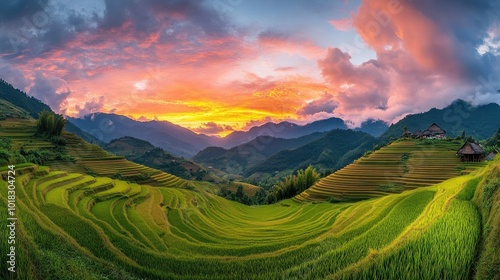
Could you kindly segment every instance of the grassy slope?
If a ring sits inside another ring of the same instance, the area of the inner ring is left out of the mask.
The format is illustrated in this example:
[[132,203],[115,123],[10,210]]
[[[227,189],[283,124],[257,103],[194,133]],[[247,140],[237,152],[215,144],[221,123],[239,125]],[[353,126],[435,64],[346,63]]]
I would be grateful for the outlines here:
[[97,145],[86,142],[79,137],[71,133],[63,132],[63,136],[66,140],[67,144],[62,147],[56,148],[54,144],[35,135],[36,129],[34,120],[30,119],[8,119],[0,122],[0,137],[8,138],[12,140],[12,152],[20,149],[31,150],[45,149],[64,154],[70,155],[73,160],[67,161],[55,160],[51,160],[46,164],[54,170],[61,170],[70,172],[87,173],[96,176],[112,176],[117,178],[135,181],[158,186],[170,186],[183,187],[187,185],[187,181],[173,175],[142,165],[131,162],[122,157],[112,155],[107,152]]
[[[113,280],[131,277],[193,279],[223,279],[246,278],[254,279],[287,278],[315,279],[328,277],[357,279],[376,275],[380,278],[397,279],[410,279],[416,275],[426,278],[441,277],[464,279],[469,274],[480,237],[481,216],[475,205],[488,208],[483,191],[489,192],[486,181],[491,182],[500,165],[500,158],[485,170],[446,181],[437,185],[356,203],[330,204],[300,204],[287,200],[275,205],[252,207],[228,201],[200,190],[196,191],[136,185],[116,180],[110,186],[107,180],[45,170],[35,177],[33,172],[18,177],[19,240],[25,240],[19,247],[19,264],[26,275],[44,278],[57,272],[61,277],[72,275],[97,279],[106,275]],[[488,279],[498,261],[495,235],[498,230],[498,206],[493,203],[484,221],[486,230],[481,260],[477,268],[478,279]],[[473,202],[469,201],[475,191],[470,181],[480,182]],[[6,183],[1,181],[2,203],[5,203]],[[60,247],[52,245],[51,238],[59,239]],[[39,261],[49,256],[54,264]],[[498,187],[491,196],[498,198]],[[3,270],[2,279],[9,279]]]
[[476,181],[477,189],[472,200],[478,207],[482,217],[482,233],[483,241],[480,248],[481,250],[478,255],[478,263],[474,270],[476,279],[500,279],[500,194],[500,156],[497,156],[495,162],[485,171],[483,176]]

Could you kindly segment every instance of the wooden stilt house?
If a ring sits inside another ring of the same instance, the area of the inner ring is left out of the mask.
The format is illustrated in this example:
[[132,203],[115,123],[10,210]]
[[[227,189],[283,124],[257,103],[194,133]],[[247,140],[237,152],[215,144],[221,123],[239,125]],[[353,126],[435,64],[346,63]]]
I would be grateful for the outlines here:
[[485,152],[483,148],[478,144],[469,142],[467,142],[457,151],[457,155],[460,156],[462,162],[479,162],[484,160],[485,156]]

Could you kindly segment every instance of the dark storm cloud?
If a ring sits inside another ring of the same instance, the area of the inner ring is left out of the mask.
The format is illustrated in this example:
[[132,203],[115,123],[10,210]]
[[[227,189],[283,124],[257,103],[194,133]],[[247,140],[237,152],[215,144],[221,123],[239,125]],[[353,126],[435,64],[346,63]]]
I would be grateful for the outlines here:
[[[10,10],[13,13],[1,22],[0,30],[0,55],[7,59],[15,58],[21,55],[28,57],[37,57],[45,52],[57,47],[62,47],[66,43],[74,39],[76,30],[82,30],[82,25],[88,26],[84,19],[73,11],[61,11],[58,5],[52,4],[47,0],[23,0],[14,2],[19,2],[4,10],[1,7],[2,13],[6,13]],[[2,5],[10,6],[4,2],[10,1],[2,1]]]
[[47,4],[48,0],[4,0],[0,2],[0,23],[5,24],[11,21],[16,21],[24,17],[31,17],[45,8]]
[[228,21],[223,12],[217,9],[218,7],[212,3],[203,1],[187,0],[149,0],[141,1],[127,0],[123,1],[105,0],[105,10],[103,18],[99,20],[99,28],[105,29],[121,28],[126,24],[130,24],[129,28],[133,31],[139,34],[150,34],[156,32],[167,23],[171,26],[175,26],[175,23],[182,22],[183,30],[191,30],[200,32],[204,35],[221,36],[226,35],[228,31]]
[[496,59],[487,55],[481,58],[477,51],[477,47],[482,44],[492,26],[499,23],[500,5],[500,1],[482,0],[447,0],[435,1],[428,0],[424,1],[412,1],[411,5],[438,25],[442,33],[450,34],[454,41],[455,50],[449,50],[454,52],[455,58],[461,62],[464,67],[465,75],[476,80],[478,76],[486,76],[495,70]]
[[130,0],[119,1],[113,0],[105,0],[105,9],[99,17],[96,13],[92,16],[80,14],[79,12],[46,0],[18,0],[16,1],[0,1],[0,46],[0,55],[7,59],[22,55],[36,57],[50,50],[64,47],[66,43],[73,41],[81,32],[90,35],[103,36],[107,39],[114,37],[118,39],[125,34],[136,38],[143,39],[153,34],[164,35],[163,29],[167,27],[176,27],[171,30],[178,33],[184,32],[189,34],[184,37],[222,36],[227,35],[229,31],[228,21],[224,13],[218,10],[216,5],[199,1],[167,0],[169,1],[153,0],[138,1]]

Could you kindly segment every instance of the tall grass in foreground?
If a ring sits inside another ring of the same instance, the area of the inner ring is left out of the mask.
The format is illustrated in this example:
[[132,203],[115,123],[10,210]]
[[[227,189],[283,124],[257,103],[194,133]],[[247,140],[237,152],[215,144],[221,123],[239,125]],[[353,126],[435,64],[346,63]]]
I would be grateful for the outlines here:
[[471,268],[474,260],[475,252],[480,236],[480,216],[472,202],[456,199],[452,200],[446,213],[434,224],[419,237],[406,243],[401,247],[388,254],[376,255],[372,261],[355,269],[333,275],[333,279],[453,279],[468,279]]
[[500,156],[497,155],[496,164],[491,166],[484,175],[484,179],[478,186],[475,196],[473,200],[478,206],[482,215],[483,227],[483,239],[479,250],[480,252],[475,268],[474,266],[475,279],[482,280],[500,280],[500,193]]

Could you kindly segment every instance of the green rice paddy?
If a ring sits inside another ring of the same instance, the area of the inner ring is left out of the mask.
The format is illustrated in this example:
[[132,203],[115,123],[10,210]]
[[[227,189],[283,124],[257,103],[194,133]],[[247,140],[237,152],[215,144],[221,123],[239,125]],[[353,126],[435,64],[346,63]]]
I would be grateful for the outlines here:
[[399,192],[420,187],[433,185],[457,176],[467,174],[484,165],[484,163],[461,163],[455,152],[460,148],[462,142],[453,140],[412,140],[402,139],[359,159],[352,164],[322,179],[313,186],[296,197],[296,201],[323,201],[333,197],[339,200],[357,200],[383,196],[389,193]]
[[[198,188],[193,191],[177,188],[156,187],[105,178],[45,169],[42,174],[28,173],[18,178],[18,210],[22,218],[20,223],[25,230],[18,233],[26,239],[25,247],[34,246],[39,257],[58,253],[49,237],[53,236],[76,251],[71,253],[83,261],[73,273],[99,280],[103,274],[112,279],[241,279],[370,279],[374,278],[395,279],[414,279],[415,275],[425,278],[467,279],[471,269],[480,235],[480,216],[472,202],[455,198],[469,181],[479,177],[476,173],[454,178],[435,185],[354,203],[299,203],[293,200],[286,200],[274,205],[248,206],[229,201]],[[19,254],[25,269],[40,265],[31,256]],[[6,182],[1,180],[2,205],[6,202],[5,192]],[[46,276],[55,272],[46,268],[41,273]],[[71,265],[55,257],[62,267]],[[100,265],[105,265],[93,273],[88,270]]]

